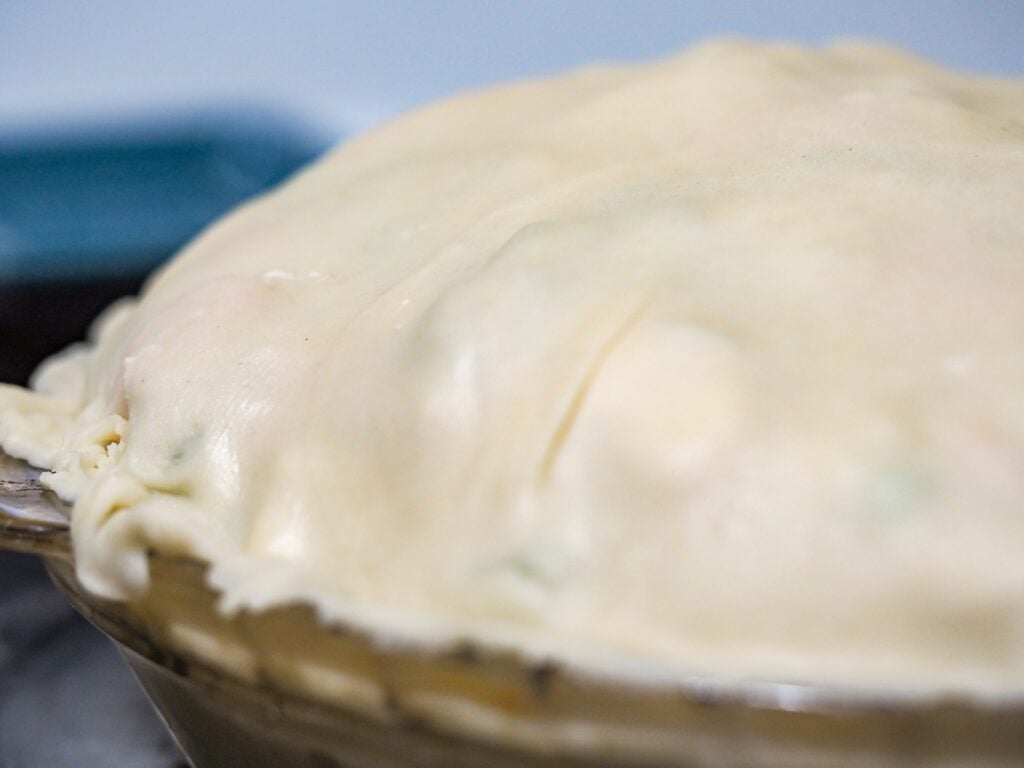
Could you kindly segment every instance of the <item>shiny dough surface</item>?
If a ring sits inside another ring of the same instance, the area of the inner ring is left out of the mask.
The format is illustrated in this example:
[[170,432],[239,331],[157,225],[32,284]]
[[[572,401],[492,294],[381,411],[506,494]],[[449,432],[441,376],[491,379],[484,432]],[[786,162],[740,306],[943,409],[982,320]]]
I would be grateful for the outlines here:
[[151,279],[142,296],[113,307],[97,322],[91,340],[43,364],[30,390],[0,388],[0,445],[52,471],[46,481],[73,505],[73,536],[80,578],[94,592],[121,600],[146,592],[146,548],[206,558],[226,611],[306,599],[328,620],[352,619],[412,637],[470,636],[562,657],[734,678],[991,691],[1024,691],[1024,81],[959,75],[883,46],[847,42],[821,49],[729,41],[709,43],[654,64],[598,67],[458,96],[369,132],[212,226]]

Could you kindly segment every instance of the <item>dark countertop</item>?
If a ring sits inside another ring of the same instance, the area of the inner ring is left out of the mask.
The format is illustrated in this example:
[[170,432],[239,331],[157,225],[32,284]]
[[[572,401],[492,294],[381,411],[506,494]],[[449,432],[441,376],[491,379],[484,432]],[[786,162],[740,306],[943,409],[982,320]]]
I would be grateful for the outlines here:
[[153,708],[111,641],[73,611],[49,580],[40,561],[31,556],[0,552],[0,768],[183,768],[187,766]]

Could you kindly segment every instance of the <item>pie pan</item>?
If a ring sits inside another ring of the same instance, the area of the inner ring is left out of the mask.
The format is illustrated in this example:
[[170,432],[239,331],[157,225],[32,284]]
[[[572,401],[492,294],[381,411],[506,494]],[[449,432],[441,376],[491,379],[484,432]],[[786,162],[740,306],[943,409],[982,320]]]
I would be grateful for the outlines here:
[[873,692],[768,682],[737,683],[699,677],[646,680],[593,674],[568,662],[532,657],[465,639],[431,647],[382,639],[362,628],[320,622],[311,607],[300,604],[226,616],[218,610],[216,593],[206,585],[204,565],[196,560],[150,553],[151,587],[140,600],[113,603],[90,594],[76,578],[65,507],[38,483],[38,472],[0,453],[0,547],[39,554],[57,586],[77,610],[114,640],[195,768],[244,765],[248,768],[532,768],[536,767],[867,768],[930,766],[985,768],[1024,766],[1024,700]]

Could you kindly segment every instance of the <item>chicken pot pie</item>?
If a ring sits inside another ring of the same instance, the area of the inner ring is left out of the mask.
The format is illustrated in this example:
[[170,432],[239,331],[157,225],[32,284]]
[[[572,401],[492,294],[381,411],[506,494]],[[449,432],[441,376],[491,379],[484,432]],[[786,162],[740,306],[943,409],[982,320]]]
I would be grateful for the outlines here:
[[1003,693],[1024,686],[1024,81],[954,74],[890,48],[850,42],[820,49],[718,41],[654,64],[599,67],[458,96],[369,132],[214,225],[151,279],[141,297],[117,304],[97,322],[91,339],[43,364],[30,390],[0,388],[0,446],[50,471],[45,481],[73,506],[72,528],[79,579],[99,596],[128,600],[147,592],[149,550],[207,560],[225,612],[307,601],[322,617],[425,643],[464,636],[590,667],[750,679]]

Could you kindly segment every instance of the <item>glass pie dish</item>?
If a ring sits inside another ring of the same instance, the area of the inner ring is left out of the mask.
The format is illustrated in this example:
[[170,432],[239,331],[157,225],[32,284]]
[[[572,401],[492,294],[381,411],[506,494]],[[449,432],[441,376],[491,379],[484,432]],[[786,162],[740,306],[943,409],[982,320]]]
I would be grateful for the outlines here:
[[0,454],[0,547],[40,555],[58,587],[77,610],[115,641],[194,767],[234,766],[310,768],[528,768],[546,766],[657,766],[775,768],[862,768],[930,766],[1006,767],[1024,765],[1024,701],[874,692],[763,682],[740,683],[697,677],[642,681],[590,675],[568,665],[489,648],[467,640],[435,648],[382,640],[359,628],[321,624],[312,608],[299,604],[225,617],[217,608],[217,596],[206,584],[202,562],[151,553],[152,587],[143,599],[123,604],[94,597],[76,578],[66,508],[37,482],[38,471]]

